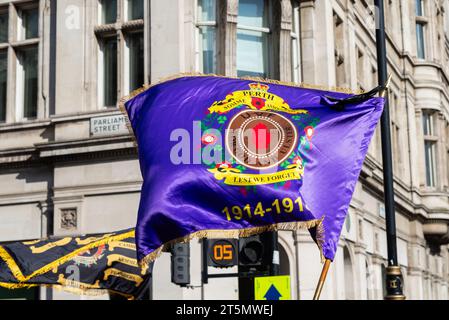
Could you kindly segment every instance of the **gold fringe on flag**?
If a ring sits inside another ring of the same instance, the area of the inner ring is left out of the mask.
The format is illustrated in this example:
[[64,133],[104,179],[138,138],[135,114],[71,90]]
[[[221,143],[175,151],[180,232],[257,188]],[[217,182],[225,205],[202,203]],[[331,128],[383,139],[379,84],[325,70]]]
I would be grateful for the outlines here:
[[139,261],[140,268],[146,268],[165,251],[166,251],[174,244],[187,242],[193,239],[214,238],[228,238],[247,237],[265,232],[276,231],[291,231],[295,230],[316,228],[316,242],[319,248],[321,256],[321,262],[324,263],[324,257],[322,247],[324,240],[324,224],[323,226],[324,215],[323,218],[306,221],[302,221],[288,222],[243,229],[219,230],[201,230],[190,234],[184,237],[178,238],[167,242],[149,254]]
[[35,271],[31,274],[27,276],[24,276],[19,267],[9,253],[4,248],[0,246],[0,258],[3,259],[11,271],[15,278],[21,282],[25,282],[30,280],[32,278],[50,271],[77,256],[83,252],[102,245],[108,244],[109,242],[122,240],[127,238],[134,237],[135,231],[133,230],[128,232],[114,236],[107,237],[91,243],[73,251],[70,253],[46,265]]

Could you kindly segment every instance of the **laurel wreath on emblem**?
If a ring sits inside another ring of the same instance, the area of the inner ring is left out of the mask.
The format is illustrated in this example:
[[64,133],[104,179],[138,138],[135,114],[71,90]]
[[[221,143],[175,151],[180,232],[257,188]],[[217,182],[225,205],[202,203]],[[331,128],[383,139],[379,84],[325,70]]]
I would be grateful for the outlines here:
[[74,261],[76,265],[83,265],[87,267],[89,267],[95,264],[104,256],[105,252],[105,245],[102,245],[97,248],[96,249],[94,253],[90,254],[92,250],[87,250],[81,253],[72,259],[72,261]]
[[[301,179],[307,164],[303,157],[313,147],[312,142],[316,127],[320,120],[305,110],[297,109],[292,109],[284,99],[270,92],[268,85],[257,83],[251,83],[248,90],[235,91],[227,95],[224,100],[214,102],[201,122],[202,141],[201,152],[207,147],[209,152],[221,154],[221,159],[224,159],[226,153],[225,147],[232,157],[220,163],[208,163],[203,160],[203,164],[207,166],[209,172],[214,174],[216,179],[227,185],[240,186],[244,195],[251,190],[255,191],[257,186],[263,184],[272,184],[276,188],[289,188],[292,180]],[[254,132],[253,138],[237,134],[231,137],[225,136],[225,146],[214,132],[224,133],[227,129],[231,129],[235,132]],[[247,174],[247,170],[254,169],[263,170],[275,166],[282,168],[277,174]],[[227,116],[231,110],[239,110],[237,114],[232,117]],[[277,133],[273,142],[273,137],[269,132]],[[280,179],[281,174],[283,178],[288,175],[288,179]]]

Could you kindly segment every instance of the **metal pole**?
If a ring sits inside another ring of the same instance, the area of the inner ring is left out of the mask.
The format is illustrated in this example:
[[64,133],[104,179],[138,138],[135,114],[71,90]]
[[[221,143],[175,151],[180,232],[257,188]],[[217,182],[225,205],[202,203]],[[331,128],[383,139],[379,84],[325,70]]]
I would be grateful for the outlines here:
[[278,243],[278,232],[271,232],[272,248],[273,252],[272,253],[272,258],[270,270],[270,274],[271,276],[275,276],[279,275],[280,271],[280,265]]
[[319,281],[316,288],[314,295],[313,300],[319,300],[327,275],[329,269],[332,261],[328,259],[326,259],[320,276]]
[[[384,92],[385,96],[385,105],[381,120],[382,158],[383,164],[384,193],[386,220],[386,227],[388,258],[388,263],[385,282],[386,281],[387,294],[384,299],[393,300],[400,300],[405,299],[402,288],[403,281],[397,258],[396,230],[393,179],[392,157],[391,144],[389,107],[388,96],[387,92]],[[379,84],[384,85],[387,81],[387,67],[386,44],[384,13],[384,5],[383,0],[375,0],[376,20],[376,40]]]

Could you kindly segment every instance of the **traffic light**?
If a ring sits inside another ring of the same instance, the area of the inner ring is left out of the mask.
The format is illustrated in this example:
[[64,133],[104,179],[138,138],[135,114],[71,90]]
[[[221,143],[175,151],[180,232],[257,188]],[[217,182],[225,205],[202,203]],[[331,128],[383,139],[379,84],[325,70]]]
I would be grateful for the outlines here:
[[190,248],[189,243],[181,243],[177,244],[174,244],[171,249],[171,279],[172,283],[182,286],[187,286],[190,282]]
[[212,267],[223,268],[231,267],[237,265],[238,261],[238,239],[208,239],[207,242],[208,257],[208,261],[207,265]]
[[245,238],[239,238],[239,272],[243,272],[260,271],[264,272],[269,270],[271,264],[273,252],[272,244],[271,240],[270,233],[261,234]]

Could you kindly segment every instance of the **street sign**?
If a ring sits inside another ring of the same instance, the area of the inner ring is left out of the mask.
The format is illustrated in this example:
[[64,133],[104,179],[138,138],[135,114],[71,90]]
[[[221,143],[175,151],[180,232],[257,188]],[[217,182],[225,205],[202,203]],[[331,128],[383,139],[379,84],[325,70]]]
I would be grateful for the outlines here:
[[129,132],[127,128],[125,116],[121,114],[115,115],[98,117],[94,117],[90,119],[90,132],[91,136],[108,135],[120,134]]
[[227,267],[231,267],[237,265],[238,261],[237,249],[237,239],[208,239],[208,256],[209,254],[208,265],[211,266],[221,268]]
[[272,276],[268,277],[254,277],[254,296],[255,300],[291,300],[291,295],[290,276]]

